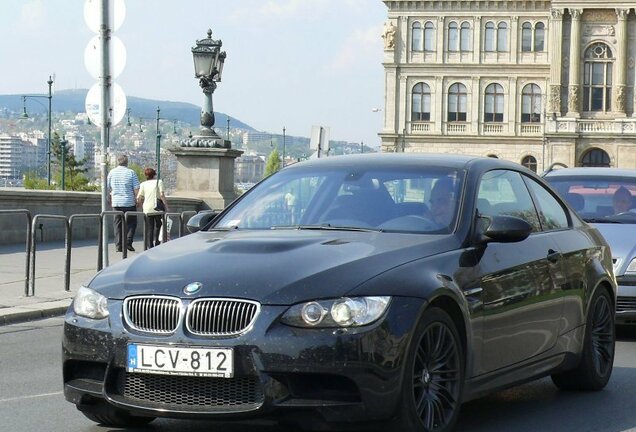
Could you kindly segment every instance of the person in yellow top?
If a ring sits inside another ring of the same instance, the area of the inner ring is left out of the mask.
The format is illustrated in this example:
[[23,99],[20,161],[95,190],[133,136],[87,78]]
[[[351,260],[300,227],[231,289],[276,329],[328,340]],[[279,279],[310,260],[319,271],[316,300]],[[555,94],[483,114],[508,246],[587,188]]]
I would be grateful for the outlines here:
[[[152,168],[145,168],[144,173],[147,180],[141,183],[137,197],[137,204],[142,206],[143,212],[148,216],[146,230],[146,246],[148,249],[160,244],[159,237],[162,225],[162,213],[168,211],[168,204],[164,192],[163,182],[159,179],[155,179],[156,175],[156,171]],[[163,203],[163,210],[159,209],[157,205],[159,202]]]

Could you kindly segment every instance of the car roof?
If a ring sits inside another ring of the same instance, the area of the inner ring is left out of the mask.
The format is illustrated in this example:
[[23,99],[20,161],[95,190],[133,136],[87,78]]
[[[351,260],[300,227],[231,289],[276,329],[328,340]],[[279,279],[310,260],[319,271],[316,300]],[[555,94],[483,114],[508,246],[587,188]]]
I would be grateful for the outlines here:
[[593,177],[597,176],[606,177],[632,177],[636,178],[636,169],[624,169],[604,167],[577,167],[575,168],[561,168],[550,171],[543,176],[548,177]]
[[453,168],[460,170],[465,169],[474,164],[479,165],[481,169],[503,168],[526,170],[520,164],[495,158],[477,156],[421,153],[370,153],[339,156],[333,156],[305,161],[288,166],[284,170],[290,170],[303,167],[318,167],[323,168],[331,166],[336,167],[348,167],[352,168],[361,167],[367,168],[372,167],[376,168],[385,167],[401,167],[434,166]]

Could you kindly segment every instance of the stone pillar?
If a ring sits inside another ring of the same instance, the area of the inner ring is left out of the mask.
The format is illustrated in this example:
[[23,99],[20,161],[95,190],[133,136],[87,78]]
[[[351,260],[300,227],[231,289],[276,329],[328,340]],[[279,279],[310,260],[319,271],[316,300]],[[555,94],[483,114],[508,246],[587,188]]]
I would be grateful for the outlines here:
[[480,16],[476,16],[474,19],[473,46],[473,61],[476,65],[481,63],[481,51],[482,53],[481,46],[481,30],[482,22]]
[[519,16],[511,16],[510,35],[510,57],[509,61],[513,64],[517,64],[518,60],[518,53],[519,47],[518,42],[519,24],[518,26]]
[[234,160],[244,152],[235,149],[206,147],[177,147],[169,150],[177,157],[176,187],[175,196],[197,198],[202,200],[209,209],[222,209],[234,200],[236,196],[234,190]]
[[444,16],[439,16],[437,21],[436,38],[436,54],[437,62],[435,63],[441,64],[445,63],[445,52],[444,50],[445,46],[444,42],[446,37],[445,30],[445,21]]
[[581,21],[582,9],[569,9],[571,17],[570,52],[569,87],[568,88],[568,108],[567,117],[576,118],[580,118],[580,69],[581,57],[580,52],[581,30]]
[[549,50],[550,54],[550,68],[549,93],[547,102],[549,102],[548,109],[548,114],[557,113],[560,117],[561,107],[561,80],[562,58],[562,18],[563,12],[559,9],[551,9],[551,15],[549,27],[550,30],[548,34],[550,46]]
[[617,19],[617,24],[615,33],[617,46],[616,61],[616,67],[614,75],[613,104],[612,110],[616,115],[616,117],[625,117],[626,76],[627,42],[628,35],[627,32],[627,16],[630,9],[616,9]]

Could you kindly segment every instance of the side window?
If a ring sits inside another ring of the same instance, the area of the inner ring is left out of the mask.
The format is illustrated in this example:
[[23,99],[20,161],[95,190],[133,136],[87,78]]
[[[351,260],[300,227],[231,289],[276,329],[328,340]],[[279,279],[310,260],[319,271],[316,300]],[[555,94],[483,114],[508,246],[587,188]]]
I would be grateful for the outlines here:
[[539,216],[544,231],[563,229],[569,227],[568,218],[566,212],[556,199],[541,185],[535,181],[529,178],[525,178],[528,186],[534,195],[536,199],[539,210]]
[[481,179],[478,190],[477,203],[478,210],[485,216],[501,216],[505,215],[518,217],[525,220],[533,227],[533,231],[540,231],[541,227],[538,215],[536,211],[529,192],[520,174],[514,171],[502,170],[494,170],[486,173]]

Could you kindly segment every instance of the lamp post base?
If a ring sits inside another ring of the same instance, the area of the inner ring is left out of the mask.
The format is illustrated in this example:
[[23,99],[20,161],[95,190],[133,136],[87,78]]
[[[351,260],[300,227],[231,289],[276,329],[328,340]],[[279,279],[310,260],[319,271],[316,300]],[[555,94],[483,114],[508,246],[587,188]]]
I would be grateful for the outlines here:
[[[238,150],[225,148],[208,148],[200,145],[189,148],[185,146],[169,149],[177,158],[176,188],[175,195],[202,199],[205,208],[214,209],[222,209],[236,198],[234,190],[234,160],[244,152]],[[202,137],[194,137],[190,140],[200,139]]]
[[215,148],[220,148],[231,149],[231,142],[220,137],[213,129],[209,128],[201,127],[198,135],[192,137],[181,141],[181,147],[192,147]]

